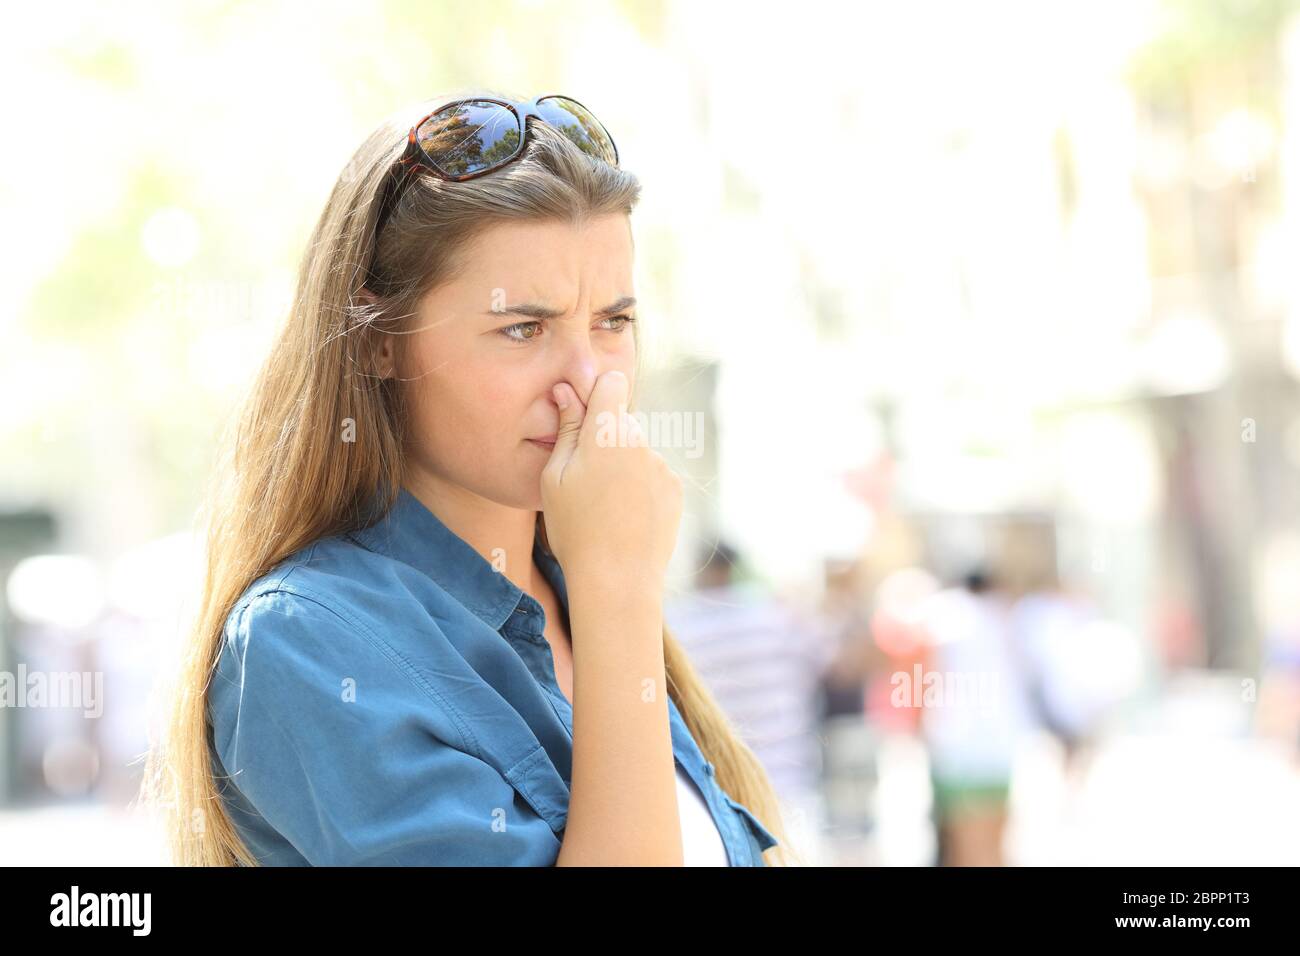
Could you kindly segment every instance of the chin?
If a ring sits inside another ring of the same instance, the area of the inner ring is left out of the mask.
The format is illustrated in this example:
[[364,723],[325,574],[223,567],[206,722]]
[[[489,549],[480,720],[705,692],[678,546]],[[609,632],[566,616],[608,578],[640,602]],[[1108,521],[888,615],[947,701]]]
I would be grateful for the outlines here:
[[505,506],[522,510],[542,510],[540,474],[534,475],[520,475],[520,483],[509,489],[503,490],[500,494],[486,496]]
[[543,506],[540,487],[540,477],[532,485],[530,489],[521,493],[518,503],[514,506],[524,510],[540,511],[543,510]]

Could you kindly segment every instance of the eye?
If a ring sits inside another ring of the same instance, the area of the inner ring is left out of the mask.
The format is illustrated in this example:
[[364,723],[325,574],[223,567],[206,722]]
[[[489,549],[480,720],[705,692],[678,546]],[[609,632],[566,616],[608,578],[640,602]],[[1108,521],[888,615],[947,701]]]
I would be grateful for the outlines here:
[[[514,342],[526,342],[538,337],[541,332],[541,321],[528,321],[514,324],[495,331]],[[607,317],[601,320],[601,325],[605,330],[621,333],[636,320],[634,316],[623,314],[615,316]],[[613,328],[603,323],[618,323]],[[527,334],[522,334],[527,330],[532,330]]]
[[[505,337],[514,341],[528,341],[536,337],[540,332],[540,327],[541,323],[537,321],[530,321],[515,324],[496,330]],[[526,329],[531,327],[536,327],[536,331],[528,335],[518,335],[514,333],[518,330]]]
[[602,322],[620,322],[618,326],[608,330],[616,332],[623,332],[631,323],[635,321],[635,317],[623,313],[622,315],[614,316],[603,319]]

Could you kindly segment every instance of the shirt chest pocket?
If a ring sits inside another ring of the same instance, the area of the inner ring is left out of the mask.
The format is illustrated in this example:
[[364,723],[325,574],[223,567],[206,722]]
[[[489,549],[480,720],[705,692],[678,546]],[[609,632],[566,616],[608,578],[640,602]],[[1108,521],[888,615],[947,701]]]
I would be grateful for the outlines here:
[[529,754],[517,762],[504,773],[505,779],[547,823],[557,835],[563,831],[567,823],[567,815],[570,789],[556,769],[543,745],[539,743]]
[[[539,743],[527,756],[518,761],[504,773],[505,778],[558,836],[566,828],[570,789],[556,769],[544,747]],[[727,807],[738,817],[750,847],[753,865],[765,865],[761,855],[763,851],[778,844],[778,840],[746,806],[719,788],[718,792]]]

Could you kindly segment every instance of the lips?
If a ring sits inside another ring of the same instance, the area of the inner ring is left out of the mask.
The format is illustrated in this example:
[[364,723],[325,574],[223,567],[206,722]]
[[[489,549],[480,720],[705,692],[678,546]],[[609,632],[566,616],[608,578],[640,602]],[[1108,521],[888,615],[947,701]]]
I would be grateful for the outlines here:
[[554,447],[555,441],[554,437],[548,439],[534,438],[526,439],[532,444],[547,451],[551,451]]

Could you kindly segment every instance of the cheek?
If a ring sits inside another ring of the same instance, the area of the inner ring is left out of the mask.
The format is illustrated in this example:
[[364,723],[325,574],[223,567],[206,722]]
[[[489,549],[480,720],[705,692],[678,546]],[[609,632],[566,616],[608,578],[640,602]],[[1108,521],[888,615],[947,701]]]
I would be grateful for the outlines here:
[[473,387],[473,415],[481,423],[490,441],[499,442],[513,438],[517,440],[528,419],[528,412],[540,389],[534,391],[529,386],[528,379],[517,370],[507,371],[495,368],[483,370]]
[[526,403],[518,387],[509,376],[494,370],[483,370],[481,377],[473,390],[473,400],[478,413],[485,417],[505,424],[508,416],[517,416]]
[[440,451],[466,456],[471,461],[490,461],[508,450],[503,447],[521,440],[530,398],[513,378],[496,368],[463,367],[453,374],[445,374],[427,391],[422,418],[426,434],[433,436]]

